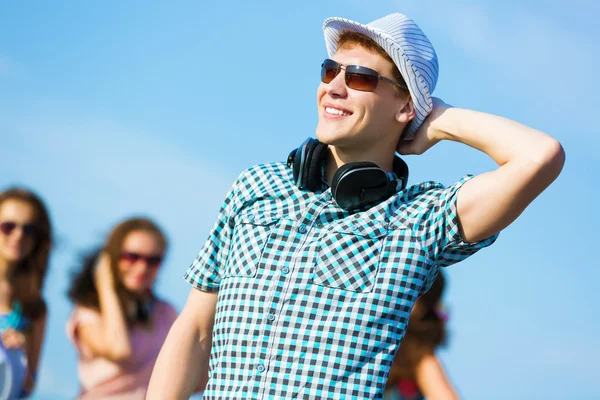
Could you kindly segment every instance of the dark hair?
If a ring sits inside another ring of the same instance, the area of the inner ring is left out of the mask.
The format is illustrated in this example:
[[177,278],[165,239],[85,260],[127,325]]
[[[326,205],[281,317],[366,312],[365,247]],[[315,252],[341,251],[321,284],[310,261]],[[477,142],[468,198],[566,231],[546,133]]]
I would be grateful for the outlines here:
[[21,304],[23,315],[33,321],[45,316],[47,310],[46,303],[42,296],[42,292],[47,272],[49,256],[52,245],[51,223],[47,209],[42,200],[32,191],[22,188],[10,188],[0,193],[0,205],[9,200],[15,200],[25,202],[35,209],[35,242],[31,251],[18,265],[14,270],[13,283],[14,297]]
[[146,304],[126,288],[119,279],[118,263],[121,253],[124,240],[131,233],[135,231],[149,232],[155,235],[164,249],[167,249],[167,239],[159,227],[151,220],[144,218],[130,218],[116,225],[109,235],[103,248],[93,250],[83,257],[82,265],[73,276],[71,286],[68,291],[68,297],[75,304],[99,310],[99,300],[94,277],[94,270],[100,253],[104,251],[109,255],[112,273],[115,278],[116,290],[123,311],[127,300],[134,300],[137,307],[134,317],[132,317],[125,313],[128,324],[133,324],[137,322],[146,322],[149,317],[149,311]]
[[388,380],[388,385],[393,385],[402,379],[416,380],[416,368],[421,359],[427,355],[433,354],[437,347],[445,344],[446,336],[445,321],[439,314],[440,303],[445,287],[445,278],[441,270],[437,276],[429,291],[422,295],[417,301],[410,317],[406,333],[392,365]]
[[[407,89],[407,85],[398,68],[390,56],[379,44],[369,37],[361,33],[350,31],[345,31],[340,36],[337,43],[337,48],[350,48],[356,45],[360,46],[366,50],[373,52],[381,56],[389,62],[392,66],[392,71],[394,79],[403,87]],[[399,91],[401,89],[395,88]]]

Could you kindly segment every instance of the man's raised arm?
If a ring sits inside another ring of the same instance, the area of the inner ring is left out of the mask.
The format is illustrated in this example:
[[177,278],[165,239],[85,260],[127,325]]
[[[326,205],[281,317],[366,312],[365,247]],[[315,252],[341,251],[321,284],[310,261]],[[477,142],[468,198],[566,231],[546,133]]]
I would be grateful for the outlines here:
[[476,242],[487,238],[501,231],[513,222],[535,198],[555,180],[561,171],[565,160],[565,154],[559,142],[542,132],[505,118],[480,112],[450,107],[434,97],[434,109],[412,142],[401,143],[398,150],[401,154],[421,154],[440,140],[450,140],[466,144],[487,154],[499,165],[498,169],[477,176],[465,183],[458,191],[457,204],[457,212],[463,240],[467,242]]

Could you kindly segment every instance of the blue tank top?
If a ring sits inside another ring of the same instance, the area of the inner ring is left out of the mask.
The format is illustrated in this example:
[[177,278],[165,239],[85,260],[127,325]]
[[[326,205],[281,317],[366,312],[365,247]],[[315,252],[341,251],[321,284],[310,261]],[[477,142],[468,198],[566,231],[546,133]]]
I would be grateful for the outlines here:
[[3,332],[8,329],[12,329],[23,332],[31,327],[31,323],[22,313],[22,309],[21,305],[17,302],[15,302],[12,309],[10,313],[0,314],[0,332]]

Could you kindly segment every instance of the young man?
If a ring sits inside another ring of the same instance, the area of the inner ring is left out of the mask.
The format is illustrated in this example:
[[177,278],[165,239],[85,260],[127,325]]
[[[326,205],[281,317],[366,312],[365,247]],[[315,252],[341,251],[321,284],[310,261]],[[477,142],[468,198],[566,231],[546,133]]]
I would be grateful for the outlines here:
[[[193,286],[185,308],[169,334],[158,359],[148,393],[150,399],[187,399],[196,386],[210,375],[204,397],[210,399],[311,399],[316,398],[381,399],[391,363],[403,336],[414,301],[430,287],[440,267],[449,266],[487,246],[558,176],[565,159],[560,143],[545,134],[500,117],[452,107],[430,96],[437,82],[437,58],[429,41],[412,20],[400,14],[392,14],[366,25],[339,18],[330,18],[323,24],[329,58],[323,63],[317,96],[319,119],[316,135],[320,142],[308,141],[290,156],[289,162],[255,166],[243,172],[228,193],[211,234],[185,277]],[[458,141],[488,154],[500,166],[495,171],[467,178],[448,188],[430,182],[405,188],[406,166],[393,154],[421,154],[440,140]]]

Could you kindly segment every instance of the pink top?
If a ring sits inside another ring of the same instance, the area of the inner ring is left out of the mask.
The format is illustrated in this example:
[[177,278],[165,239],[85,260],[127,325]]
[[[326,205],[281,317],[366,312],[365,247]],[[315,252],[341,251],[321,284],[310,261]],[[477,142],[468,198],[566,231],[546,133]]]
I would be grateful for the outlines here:
[[157,300],[152,315],[152,328],[135,328],[130,331],[130,337],[133,355],[130,359],[120,362],[115,362],[99,357],[93,356],[87,346],[79,341],[77,334],[77,328],[79,324],[99,321],[100,315],[97,311],[80,306],[76,306],[67,324],[67,334],[73,342],[79,353],[78,372],[82,390],[78,399],[83,400],[101,399],[120,400],[144,400],[154,364],[170,328],[177,316],[175,309],[166,303]]

